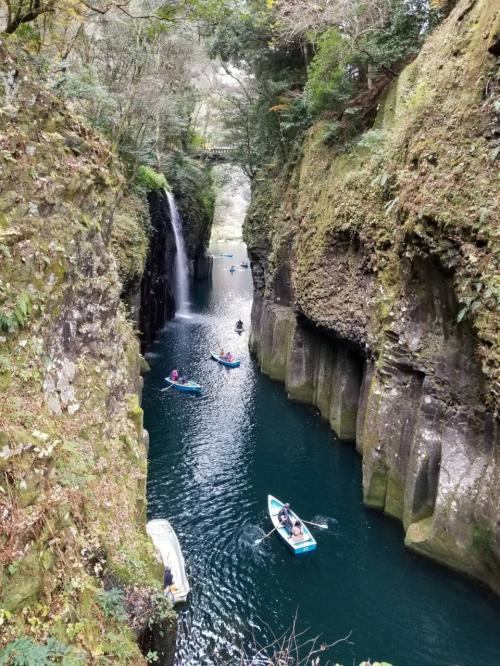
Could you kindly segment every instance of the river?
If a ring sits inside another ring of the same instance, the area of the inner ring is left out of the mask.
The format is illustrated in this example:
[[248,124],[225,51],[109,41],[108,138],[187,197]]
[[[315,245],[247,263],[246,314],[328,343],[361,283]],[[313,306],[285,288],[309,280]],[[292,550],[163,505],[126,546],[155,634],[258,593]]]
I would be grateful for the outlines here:
[[[247,257],[243,243],[214,241],[211,248],[214,254],[234,253],[234,258],[215,258],[212,282],[194,284],[191,293],[192,316],[168,323],[147,355],[153,367],[145,382],[143,405],[150,438],[148,489],[149,517],[168,517],[176,529],[186,557],[192,588],[191,600],[180,611],[177,657],[178,665],[238,664],[242,649],[251,651],[253,642],[262,645],[288,628],[297,616],[297,627],[327,644],[350,634],[349,641],[338,644],[329,654],[330,662],[351,666],[366,658],[387,660],[395,666],[483,666],[500,664],[500,605],[497,599],[475,584],[405,550],[401,525],[362,506],[361,462],[352,445],[338,441],[314,409],[288,402],[283,386],[261,375],[248,350],[248,331],[239,337],[233,325],[240,316],[249,327],[252,293],[251,271],[239,268],[233,275],[227,270]],[[271,529],[265,506],[268,492],[291,504],[304,519],[327,521],[328,529],[314,531],[319,545],[316,553],[296,559],[274,534],[257,547],[253,541]],[[164,391],[164,378],[175,365],[204,386],[201,396],[183,395],[173,390]],[[230,371],[209,359],[209,349],[224,347],[242,358],[242,367]]]

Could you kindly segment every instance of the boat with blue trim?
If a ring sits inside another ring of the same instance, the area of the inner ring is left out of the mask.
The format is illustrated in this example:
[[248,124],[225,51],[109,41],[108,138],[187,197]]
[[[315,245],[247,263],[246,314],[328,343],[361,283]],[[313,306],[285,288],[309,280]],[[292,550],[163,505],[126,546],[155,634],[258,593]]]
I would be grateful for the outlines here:
[[213,351],[211,351],[210,354],[213,360],[214,360],[223,365],[227,367],[234,368],[239,367],[240,365],[240,360],[235,358],[232,361],[226,360],[220,356],[220,355]]
[[169,385],[169,387],[172,387],[177,390],[183,392],[192,392],[197,393],[201,392],[202,387],[198,384],[190,380],[184,382],[180,380],[172,380],[170,377],[166,377],[165,380]]
[[293,551],[295,555],[301,555],[315,550],[318,547],[316,541],[307,527],[294,512],[290,510],[292,525],[299,520],[301,528],[301,534],[296,536],[290,535],[286,528],[282,526],[279,520],[278,515],[285,504],[272,495],[268,495],[268,511],[272,522],[277,532],[289,548]]

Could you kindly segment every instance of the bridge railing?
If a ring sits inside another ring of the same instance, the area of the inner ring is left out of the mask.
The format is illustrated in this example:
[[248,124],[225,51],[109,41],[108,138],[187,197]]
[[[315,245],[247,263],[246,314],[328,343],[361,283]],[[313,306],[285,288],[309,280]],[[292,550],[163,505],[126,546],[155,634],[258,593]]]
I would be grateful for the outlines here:
[[226,159],[231,157],[236,152],[234,148],[230,147],[200,147],[192,150],[191,149],[191,153],[194,157],[210,159]]

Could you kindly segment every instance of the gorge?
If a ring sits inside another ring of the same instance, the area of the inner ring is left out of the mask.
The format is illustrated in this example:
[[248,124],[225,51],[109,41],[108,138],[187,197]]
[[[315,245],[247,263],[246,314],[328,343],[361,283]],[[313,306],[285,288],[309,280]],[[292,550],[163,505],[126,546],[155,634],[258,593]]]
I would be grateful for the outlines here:
[[[256,663],[264,644],[269,663],[279,663],[275,636],[308,629],[329,644],[346,637],[327,656],[346,665],[375,655],[397,666],[478,666],[498,660],[500,569],[500,476],[498,466],[499,312],[500,0],[386,0],[308,3],[302,0],[145,3],[11,2],[0,10],[0,427],[0,662],[8,665],[52,663],[195,664]],[[254,542],[266,532],[265,496],[269,491],[294,502],[305,517],[328,522],[313,559],[293,561],[272,537],[256,548]],[[144,527],[150,517],[169,517],[179,531],[194,589],[190,603],[175,613],[162,592],[162,570]],[[203,384],[203,396],[192,400],[164,391],[164,377],[176,364]],[[240,370],[230,372],[209,360],[211,346],[229,348],[243,358]],[[232,328],[239,317],[246,325],[240,338]],[[213,167],[208,154],[231,164]]]

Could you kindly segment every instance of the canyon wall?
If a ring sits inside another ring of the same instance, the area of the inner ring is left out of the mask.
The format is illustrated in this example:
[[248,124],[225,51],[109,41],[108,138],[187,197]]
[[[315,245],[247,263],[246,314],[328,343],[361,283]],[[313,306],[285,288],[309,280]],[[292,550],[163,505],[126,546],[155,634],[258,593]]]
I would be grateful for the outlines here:
[[140,405],[140,347],[120,296],[137,288],[147,251],[147,234],[141,221],[148,215],[139,197],[123,195],[124,182],[119,164],[107,145],[60,101],[31,78],[34,62],[21,52],[0,47],[0,60],[4,86],[1,93],[0,281],[0,647],[39,655],[64,655],[68,663],[94,663],[103,660],[115,663],[146,664],[138,645],[157,650],[160,663],[171,663],[176,618],[162,593],[162,571],[146,532],[146,453]]
[[284,383],[290,398],[315,405],[340,438],[354,441],[363,459],[363,494],[366,505],[381,510],[403,522],[409,548],[483,581],[500,594],[500,484],[498,420],[499,377],[498,336],[498,264],[500,249],[498,234],[498,161],[500,154],[500,113],[498,51],[500,28],[500,2],[463,0],[425,44],[420,54],[382,94],[374,126],[347,144],[330,143],[328,121],[316,124],[310,131],[297,161],[279,169],[273,168],[254,183],[252,201],[245,227],[256,289],[252,318],[251,348],[258,357],[263,372]]

